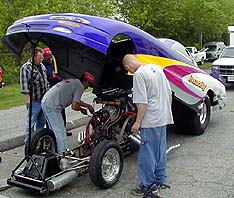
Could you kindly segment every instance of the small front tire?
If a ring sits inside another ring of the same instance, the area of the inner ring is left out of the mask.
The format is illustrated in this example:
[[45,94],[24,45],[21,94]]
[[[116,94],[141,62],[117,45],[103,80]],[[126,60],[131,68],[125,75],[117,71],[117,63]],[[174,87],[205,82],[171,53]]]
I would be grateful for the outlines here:
[[41,154],[49,152],[57,152],[57,148],[56,139],[54,134],[51,130],[47,128],[42,128],[44,129],[40,129],[32,133],[31,142],[31,148],[29,153],[29,146],[30,145],[26,144],[25,149],[25,155],[28,155],[30,152],[30,155],[37,154]]
[[90,159],[90,163],[89,174],[92,181],[98,187],[106,189],[111,187],[117,183],[122,173],[123,165],[123,154],[121,149],[119,145],[116,143],[112,141],[108,140],[105,140],[101,142],[95,147]]

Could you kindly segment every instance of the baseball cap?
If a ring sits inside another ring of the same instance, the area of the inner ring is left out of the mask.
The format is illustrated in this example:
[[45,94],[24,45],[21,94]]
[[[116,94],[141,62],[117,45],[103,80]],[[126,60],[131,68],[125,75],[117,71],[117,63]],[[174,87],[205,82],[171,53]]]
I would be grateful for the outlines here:
[[44,58],[51,58],[52,57],[52,53],[50,49],[48,48],[44,48],[43,50],[43,54]]
[[84,77],[89,83],[94,84],[94,80],[95,80],[94,76],[90,73],[88,72],[84,72]]

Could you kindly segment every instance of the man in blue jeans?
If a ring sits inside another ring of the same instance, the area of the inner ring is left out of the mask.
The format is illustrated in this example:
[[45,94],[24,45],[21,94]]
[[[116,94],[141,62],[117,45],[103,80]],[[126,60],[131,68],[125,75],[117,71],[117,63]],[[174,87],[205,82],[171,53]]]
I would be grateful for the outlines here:
[[[28,110],[30,101],[31,74],[32,67],[33,71],[32,100],[32,106],[31,127],[31,131],[34,131],[41,128],[44,128],[45,122],[45,118],[42,111],[41,106],[41,100],[42,98],[49,88],[49,83],[47,79],[47,73],[46,69],[42,63],[43,57],[43,50],[40,48],[35,48],[34,65],[33,68],[32,66],[32,59],[28,60],[24,65],[23,64],[20,70],[20,78],[21,92],[25,97],[25,101],[27,110]],[[27,116],[25,134],[25,143],[28,139],[29,133],[29,116],[28,114]],[[29,114],[29,110],[28,113]]]
[[138,111],[136,120],[131,129],[133,133],[137,133],[140,129],[141,142],[139,150],[137,168],[138,166],[138,173],[139,185],[131,191],[132,194],[137,196],[149,193],[151,197],[158,197],[158,191],[159,185],[167,185],[166,158],[166,129],[168,124],[172,124],[173,120],[171,108],[171,89],[168,81],[162,69],[156,65],[152,64],[144,64],[137,59],[134,55],[129,54],[124,57],[123,62],[125,69],[134,74],[133,77],[133,102],[137,105]]
[[60,155],[68,149],[66,133],[66,129],[63,120],[62,114],[62,110],[71,105],[72,110],[81,111],[82,114],[87,115],[87,109],[92,113],[94,113],[94,110],[92,106],[82,101],[81,97],[85,89],[86,89],[94,83],[94,77],[90,72],[86,72],[78,79],[67,79],[60,82],[53,86],[44,96],[42,100],[42,108],[49,126],[54,133],[56,138],[57,146],[57,150]]

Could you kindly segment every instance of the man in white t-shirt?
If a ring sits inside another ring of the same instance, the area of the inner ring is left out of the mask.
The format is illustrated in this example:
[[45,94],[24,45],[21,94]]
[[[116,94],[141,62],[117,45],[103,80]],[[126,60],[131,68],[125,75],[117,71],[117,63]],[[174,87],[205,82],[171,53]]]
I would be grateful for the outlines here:
[[42,100],[42,108],[50,129],[54,132],[56,138],[57,146],[57,150],[60,155],[68,149],[66,133],[66,129],[63,120],[62,114],[62,110],[71,105],[72,110],[81,111],[81,113],[87,115],[87,109],[92,113],[94,113],[94,109],[91,105],[86,103],[81,100],[81,97],[85,89],[86,89],[94,83],[94,77],[90,72],[85,72],[80,79],[67,79],[60,82],[53,86],[44,96]]
[[171,108],[171,89],[168,81],[163,71],[159,66],[152,64],[144,64],[138,60],[134,55],[129,54],[124,57],[123,62],[125,69],[134,74],[133,77],[133,102],[137,105],[138,111],[136,120],[131,129],[133,133],[137,133],[140,129],[141,142],[138,157],[138,174],[139,186],[130,192],[134,195],[143,195],[146,191],[151,193],[152,196],[157,196],[159,185],[167,185],[166,158],[166,129],[168,124],[173,124],[173,120]]

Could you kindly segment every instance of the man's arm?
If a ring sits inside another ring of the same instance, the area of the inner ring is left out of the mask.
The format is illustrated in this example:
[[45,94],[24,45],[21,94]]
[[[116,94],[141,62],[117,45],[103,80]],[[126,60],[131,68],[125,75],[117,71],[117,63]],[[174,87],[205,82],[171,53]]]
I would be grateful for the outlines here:
[[25,67],[21,67],[20,74],[20,79],[21,93],[24,94],[25,98],[25,103],[28,104],[30,103],[29,86],[29,72]]
[[172,94],[169,95],[170,104],[172,105]]
[[82,107],[81,107],[80,103],[76,101],[72,101],[71,107],[73,110],[80,111]]
[[146,110],[146,106],[148,105],[145,104],[137,104],[138,111],[136,120],[132,127],[131,131],[134,133],[137,133],[138,132],[141,125],[142,120],[144,116]]
[[88,108],[90,106],[92,105],[88,105],[90,104],[83,102],[85,101],[80,100],[80,105],[83,107]]
[[81,100],[80,101],[80,105],[83,107],[88,108],[91,114],[93,114],[94,113],[94,109],[90,104],[86,103]]
[[94,111],[94,110],[92,106],[82,101],[78,102],[77,101],[73,101],[71,107],[72,109],[77,111],[81,111],[82,114],[87,115],[87,108],[89,109],[90,113],[92,113],[93,115]]

